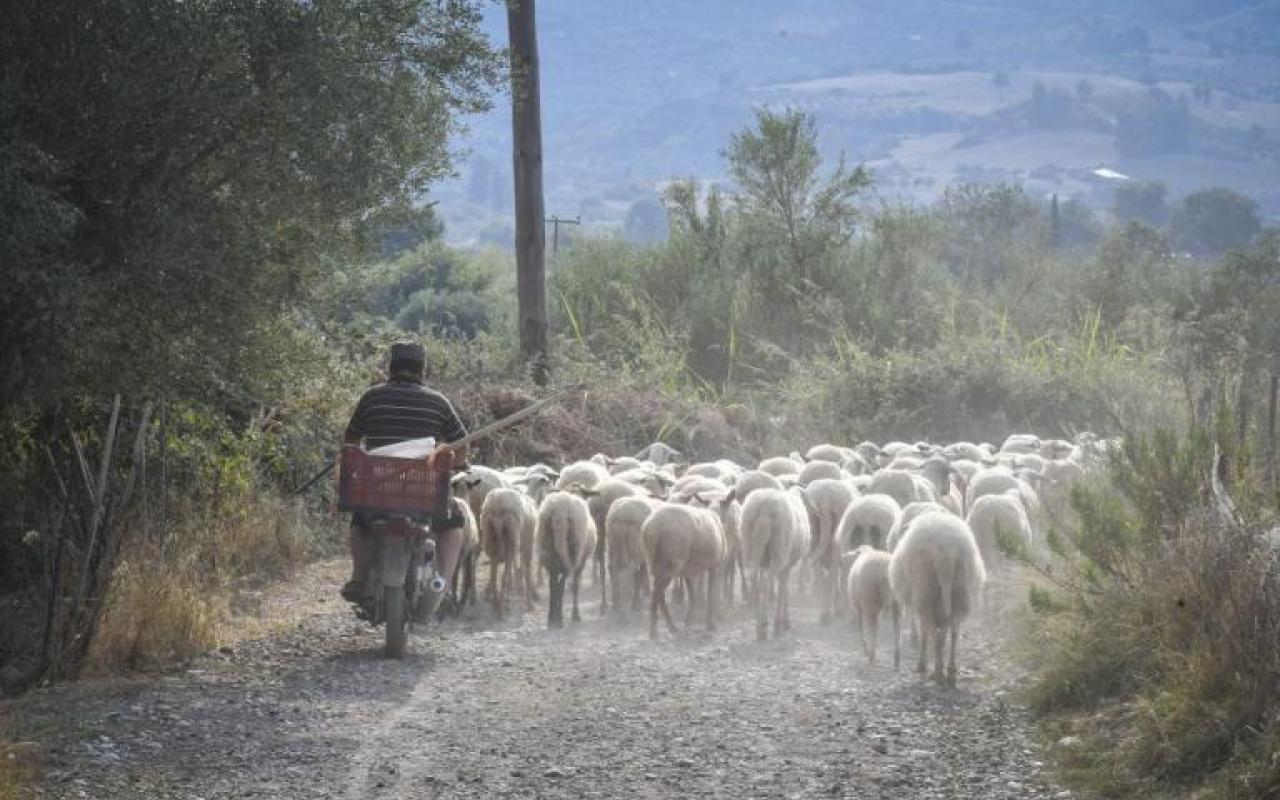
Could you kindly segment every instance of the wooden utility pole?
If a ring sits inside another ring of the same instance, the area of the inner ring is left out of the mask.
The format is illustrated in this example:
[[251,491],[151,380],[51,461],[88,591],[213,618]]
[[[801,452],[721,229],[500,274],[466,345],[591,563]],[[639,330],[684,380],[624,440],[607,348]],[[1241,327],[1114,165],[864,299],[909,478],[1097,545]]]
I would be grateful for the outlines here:
[[531,366],[534,381],[542,386],[547,381],[547,320],[545,278],[545,247],[539,73],[535,16],[535,0],[507,0],[512,86],[513,169],[516,220],[515,225],[519,330],[522,358]]
[[554,214],[545,220],[553,226],[553,255],[558,253],[559,243],[559,229],[560,225],[580,225],[581,221],[580,216],[572,219],[566,218],[562,218]]

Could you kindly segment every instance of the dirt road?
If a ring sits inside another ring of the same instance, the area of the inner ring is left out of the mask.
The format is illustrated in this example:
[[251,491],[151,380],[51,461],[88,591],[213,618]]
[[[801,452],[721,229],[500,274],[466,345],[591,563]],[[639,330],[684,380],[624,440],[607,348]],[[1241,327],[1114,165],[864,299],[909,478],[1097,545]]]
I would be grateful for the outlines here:
[[88,682],[36,692],[0,707],[19,738],[37,743],[44,754],[43,796],[54,798],[211,798],[687,797],[1028,798],[1069,797],[1043,775],[1025,712],[1014,701],[1012,668],[995,635],[971,624],[961,637],[959,689],[943,691],[916,678],[910,648],[898,674],[889,659],[870,667],[856,650],[849,626],[819,627],[812,609],[797,607],[794,631],[781,640],[758,644],[744,610],[738,609],[716,634],[649,642],[645,619],[604,620],[597,614],[596,593],[587,588],[586,621],[578,628],[548,633],[541,611],[495,623],[486,604],[411,639],[411,655],[398,663],[379,658],[380,637],[336,602],[338,569],[309,571],[308,600],[287,630],[200,659],[185,672],[160,678]]

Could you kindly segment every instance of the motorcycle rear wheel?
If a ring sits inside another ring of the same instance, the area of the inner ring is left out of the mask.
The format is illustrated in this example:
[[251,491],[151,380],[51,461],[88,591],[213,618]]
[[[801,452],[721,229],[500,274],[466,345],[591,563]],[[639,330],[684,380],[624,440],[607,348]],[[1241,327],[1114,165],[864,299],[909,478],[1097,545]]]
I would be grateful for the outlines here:
[[385,639],[385,654],[387,658],[398,659],[404,656],[407,637],[408,620],[405,611],[405,592],[403,587],[384,587]]

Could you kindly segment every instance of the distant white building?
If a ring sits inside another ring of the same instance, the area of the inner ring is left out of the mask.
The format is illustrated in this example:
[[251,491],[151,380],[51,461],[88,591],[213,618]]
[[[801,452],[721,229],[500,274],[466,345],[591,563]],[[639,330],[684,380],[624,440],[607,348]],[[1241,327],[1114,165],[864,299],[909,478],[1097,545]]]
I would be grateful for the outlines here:
[[1128,176],[1105,167],[1098,167],[1091,171],[1092,175],[1102,180],[1112,182],[1126,182],[1132,179]]

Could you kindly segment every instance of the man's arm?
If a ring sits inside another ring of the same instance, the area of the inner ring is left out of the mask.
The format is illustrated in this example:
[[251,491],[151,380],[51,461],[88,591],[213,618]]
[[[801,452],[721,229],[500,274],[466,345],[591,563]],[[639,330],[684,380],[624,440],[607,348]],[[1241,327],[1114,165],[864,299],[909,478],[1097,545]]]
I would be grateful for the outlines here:
[[[440,438],[443,443],[448,444],[458,441],[467,435],[466,428],[449,400],[440,395],[447,408],[446,421],[441,432]],[[454,463],[458,465],[466,465],[469,452],[469,444],[464,444],[452,448],[455,454]]]
[[343,434],[343,444],[360,444],[365,434],[365,420],[368,392],[361,396],[345,430]]

